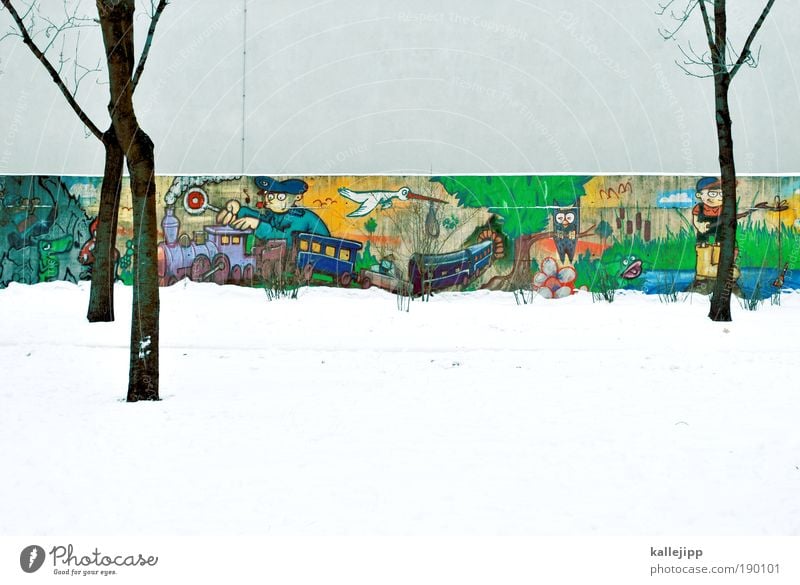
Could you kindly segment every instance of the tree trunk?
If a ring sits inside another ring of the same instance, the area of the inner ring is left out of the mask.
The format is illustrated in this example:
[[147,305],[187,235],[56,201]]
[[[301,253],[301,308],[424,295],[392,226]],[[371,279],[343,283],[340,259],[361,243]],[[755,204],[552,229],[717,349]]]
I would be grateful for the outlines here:
[[109,71],[111,100],[109,106],[113,127],[126,158],[131,181],[134,231],[134,272],[128,401],[159,400],[159,297],[157,267],[157,234],[154,153],[153,143],[145,132],[139,127],[132,100],[134,65],[134,49],[133,40],[135,0],[96,0]]
[[157,232],[154,157],[153,143],[144,131],[137,127],[128,156],[128,167],[131,178],[133,198],[134,230],[133,318],[132,316],[128,401],[159,400],[159,316],[160,306],[157,267]]
[[518,237],[514,241],[514,258],[512,270],[509,274],[502,276],[496,276],[489,280],[482,288],[490,290],[501,290],[510,291],[530,288],[532,282],[530,250],[535,242],[552,236],[551,232],[537,234],[524,234]]
[[105,164],[98,215],[98,221],[95,236],[94,261],[92,265],[92,275],[90,297],[87,318],[89,322],[109,322],[114,320],[114,312],[113,289],[115,277],[116,249],[116,237],[120,199],[124,154],[112,126],[103,135],[103,143],[105,150]]
[[715,241],[720,243],[720,258],[708,317],[714,321],[731,321],[730,298],[735,285],[734,272],[734,263],[736,240],[737,216],[736,176],[732,135],[732,125],[728,97],[731,78],[725,64],[727,29],[726,24],[725,1],[718,0],[715,7],[716,44],[719,49],[712,54],[714,65],[715,104],[721,184],[723,196],[723,204]]
[[529,235],[522,235],[515,240],[514,247],[514,262],[508,285],[513,289],[526,288],[530,288],[532,280],[531,267],[531,249],[535,241],[535,236]]

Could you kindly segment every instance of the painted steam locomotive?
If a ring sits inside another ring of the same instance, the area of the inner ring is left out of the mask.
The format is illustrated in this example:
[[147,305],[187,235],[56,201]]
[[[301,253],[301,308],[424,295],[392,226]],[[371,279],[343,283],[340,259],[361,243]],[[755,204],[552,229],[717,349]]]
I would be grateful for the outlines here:
[[465,285],[482,273],[491,264],[493,256],[493,240],[485,240],[461,250],[443,254],[414,254],[409,261],[408,277],[412,285],[413,294],[417,295],[458,285]]
[[159,285],[169,286],[184,278],[199,282],[214,282],[218,284],[251,284],[255,276],[266,278],[279,271],[287,252],[285,240],[271,240],[248,251],[248,240],[252,240],[252,230],[237,230],[225,225],[206,226],[203,231],[195,232],[192,239],[186,233],[179,236],[180,222],[174,214],[174,208],[167,206],[162,224],[164,241],[159,243],[157,252]]

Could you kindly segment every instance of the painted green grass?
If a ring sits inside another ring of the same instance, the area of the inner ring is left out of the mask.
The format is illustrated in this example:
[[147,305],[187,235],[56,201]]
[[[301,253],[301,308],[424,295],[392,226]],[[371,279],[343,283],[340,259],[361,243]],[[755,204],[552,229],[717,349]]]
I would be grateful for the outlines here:
[[[676,233],[668,233],[665,237],[652,239],[647,243],[638,235],[616,241],[603,253],[602,262],[607,263],[631,255],[635,255],[643,260],[645,270],[694,270],[696,258],[695,249],[696,239],[694,230],[683,227]],[[800,268],[800,233],[786,226],[781,227],[780,244],[778,230],[768,228],[764,223],[748,223],[737,229],[737,244],[739,251],[738,265],[744,268],[779,267],[788,261],[790,270]]]
[[[586,286],[593,291],[605,275],[616,276],[621,270],[620,261],[632,255],[642,260],[644,272],[654,271],[694,270],[696,262],[695,247],[696,243],[695,230],[683,226],[678,232],[668,232],[666,236],[646,241],[638,235],[613,240],[612,245],[606,249],[600,259],[593,259],[588,252],[576,259],[575,266],[578,275],[575,286]],[[779,269],[787,262],[790,270],[800,269],[800,233],[791,228],[783,226],[780,233],[780,246],[778,229],[769,229],[765,224],[747,221],[737,229],[737,244],[739,251],[737,265],[741,268]],[[625,281],[619,280],[619,288],[636,288],[640,279]]]
[[695,247],[695,234],[682,227],[677,233],[669,233],[664,237],[656,238],[646,241],[639,234],[619,240],[615,238],[613,244],[603,253],[602,260],[605,264],[633,255],[642,260],[645,270],[694,270],[696,260]]
[[789,263],[789,269],[800,269],[800,233],[789,227],[782,226],[779,245],[778,230],[770,229],[763,224],[751,224],[737,231],[737,242],[739,250],[739,259],[737,263],[741,267],[764,268],[781,268],[785,263]]

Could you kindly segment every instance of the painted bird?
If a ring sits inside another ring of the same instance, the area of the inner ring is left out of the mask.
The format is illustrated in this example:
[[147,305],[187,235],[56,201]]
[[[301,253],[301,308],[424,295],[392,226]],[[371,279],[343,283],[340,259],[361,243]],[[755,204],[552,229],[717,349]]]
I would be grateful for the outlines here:
[[361,192],[353,191],[345,187],[337,189],[340,195],[355,202],[360,204],[360,207],[348,215],[348,217],[362,217],[368,215],[379,205],[384,209],[391,207],[393,199],[398,198],[401,202],[410,199],[424,200],[442,203],[447,203],[446,201],[413,193],[409,187],[403,187],[396,191],[369,191]]

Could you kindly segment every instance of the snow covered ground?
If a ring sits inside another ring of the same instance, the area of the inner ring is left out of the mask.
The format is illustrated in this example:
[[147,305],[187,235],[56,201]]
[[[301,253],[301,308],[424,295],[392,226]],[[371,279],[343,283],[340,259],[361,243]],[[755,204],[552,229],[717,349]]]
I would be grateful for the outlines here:
[[799,535],[800,531],[800,398],[797,379],[800,294],[784,294],[782,306],[748,312],[736,307],[733,323],[715,324],[706,319],[707,299],[695,296],[673,305],[639,294],[619,295],[613,304],[593,303],[588,293],[519,307],[507,293],[439,294],[428,303],[413,302],[409,313],[397,311],[395,296],[381,291],[304,290],[298,300],[267,301],[262,290],[183,283],[162,292],[162,402],[125,404],[130,288],[117,288],[117,323],[89,325],[84,319],[89,287],[55,283],[31,287],[14,284],[0,292],[0,470],[0,530],[4,534],[662,534]]

